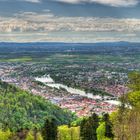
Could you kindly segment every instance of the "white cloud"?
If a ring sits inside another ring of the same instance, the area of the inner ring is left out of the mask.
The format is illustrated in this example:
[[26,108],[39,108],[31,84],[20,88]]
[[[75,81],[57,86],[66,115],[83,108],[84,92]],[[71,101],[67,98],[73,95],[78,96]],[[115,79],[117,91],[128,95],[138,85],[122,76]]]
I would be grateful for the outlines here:
[[23,1],[35,3],[40,3],[42,1],[38,0],[23,0]]
[[52,14],[51,12],[47,11],[39,14],[34,12],[24,12],[19,14],[15,14],[14,17],[7,18],[5,17],[0,17],[0,32],[40,32],[65,31],[84,32],[101,32],[99,31],[106,32],[106,31],[113,32],[131,32],[140,31],[140,19],[125,19],[109,18],[105,18],[85,17],[59,17]]
[[0,41],[19,41],[21,42],[26,41],[24,42],[33,41],[56,41],[65,42],[63,41],[70,42],[83,42],[110,41],[117,40],[128,41],[132,40],[132,41],[136,39],[139,40],[140,36],[140,19],[130,19],[104,18],[82,17],[59,17],[52,14],[49,10],[45,10],[44,12],[39,14],[34,12],[26,12],[17,14],[12,17],[0,17]]
[[55,1],[67,3],[76,4],[83,2],[83,0],[55,0]]
[[[42,1],[40,0],[14,0],[17,1],[29,2],[34,3],[40,3]],[[12,1],[10,0],[0,0],[1,1],[5,2],[8,1]]]
[[[87,3],[96,3],[110,6],[117,7],[129,7],[137,5],[140,1],[138,0],[52,0],[54,1],[68,3],[72,4]],[[34,3],[40,3],[46,0],[14,0],[17,1],[22,1]],[[12,1],[10,0],[0,0],[1,1]]]
[[68,3],[74,4],[81,3],[97,3],[106,5],[111,6],[117,7],[121,7],[134,6],[138,4],[139,2],[139,0],[54,0],[56,1]]
[[104,4],[117,7],[124,6],[124,7],[127,6],[125,7],[129,6],[133,6],[138,4],[138,0],[91,0],[91,2],[96,2],[97,3]]

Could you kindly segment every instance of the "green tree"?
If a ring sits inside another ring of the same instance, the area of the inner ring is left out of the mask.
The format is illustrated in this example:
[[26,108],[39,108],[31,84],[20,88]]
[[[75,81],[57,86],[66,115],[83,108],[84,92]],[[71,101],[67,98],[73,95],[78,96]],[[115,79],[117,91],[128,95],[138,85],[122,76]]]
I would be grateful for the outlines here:
[[134,91],[140,91],[140,73],[138,72],[133,72],[128,75],[129,78],[129,82],[130,81],[128,85],[130,88],[131,89]]
[[44,139],[45,140],[56,140],[57,138],[57,127],[56,120],[54,119],[46,119],[45,125],[44,126],[42,130],[42,135]]
[[132,72],[134,73],[129,74],[129,87],[131,90],[132,91],[124,95],[120,98],[121,104],[121,106],[117,109],[119,110],[111,114],[111,119],[113,124],[113,128],[114,136],[116,139],[123,140],[139,140],[140,138],[140,102],[140,73],[136,72]]
[[59,126],[58,129],[58,140],[71,140],[71,135],[70,128],[66,125],[62,125],[64,126]]
[[12,134],[10,131],[11,130],[4,131],[0,130],[0,140],[10,140],[10,138]]
[[34,135],[34,131],[29,131],[27,135],[25,140],[43,140],[43,138],[40,132],[37,132],[36,136]]
[[92,116],[87,119],[85,119],[81,122],[81,126],[79,127],[81,127],[80,131],[81,137],[82,140],[97,140],[97,135],[96,131],[99,125],[99,120],[98,115],[94,113]]
[[113,135],[114,137],[112,130],[112,124],[109,118],[109,114],[107,113],[106,112],[103,116],[103,120],[105,123],[105,137],[112,138],[113,140]]
[[104,122],[100,124],[96,131],[97,133],[97,139],[100,140],[104,140],[105,136],[105,122]]
[[79,126],[77,127],[70,127],[71,135],[71,140],[80,140],[80,127]]
[[140,91],[133,91],[135,92],[131,92],[127,94],[128,100],[128,104],[132,107],[136,107],[140,106]]
[[29,131],[27,135],[25,140],[34,140],[34,136],[32,131]]
[[87,122],[88,121],[84,118],[81,122],[80,127],[80,136],[82,140],[84,140],[85,137],[87,132],[86,131],[86,127],[85,126]]
[[89,123],[91,124],[91,129],[92,127],[90,134],[91,132],[91,137],[92,135],[91,140],[97,140],[97,136],[96,131],[99,125],[99,119],[98,115],[94,113],[89,119]]
[[105,136],[105,130],[106,132],[105,128],[106,130],[105,126],[105,122],[101,123],[97,129],[96,133],[97,131],[97,140],[112,140],[112,138],[109,138]]

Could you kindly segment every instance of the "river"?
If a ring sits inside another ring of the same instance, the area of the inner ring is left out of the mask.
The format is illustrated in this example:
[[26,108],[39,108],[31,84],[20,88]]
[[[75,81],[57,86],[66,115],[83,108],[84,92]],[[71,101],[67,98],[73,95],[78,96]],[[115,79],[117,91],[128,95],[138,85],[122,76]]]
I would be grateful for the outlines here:
[[38,77],[35,78],[35,80],[46,84],[47,86],[59,89],[62,88],[66,90],[68,92],[72,94],[75,94],[80,95],[84,97],[95,99],[97,99],[101,100],[102,98],[102,97],[98,95],[94,95],[91,93],[86,93],[85,91],[78,89],[66,86],[66,85],[58,83],[54,83],[56,82],[49,76],[51,75],[46,75],[48,76],[44,76],[40,78]]

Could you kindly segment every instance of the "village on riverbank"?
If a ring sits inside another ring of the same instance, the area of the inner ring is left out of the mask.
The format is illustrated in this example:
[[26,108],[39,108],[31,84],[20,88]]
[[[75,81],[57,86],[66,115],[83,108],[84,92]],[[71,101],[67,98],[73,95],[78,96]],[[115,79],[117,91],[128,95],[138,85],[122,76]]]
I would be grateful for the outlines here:
[[51,75],[46,75],[42,77],[15,77],[11,74],[20,66],[11,65],[11,64],[8,65],[3,63],[0,67],[0,76],[1,80],[6,82],[17,86],[24,90],[28,91],[33,94],[41,96],[62,108],[67,109],[71,111],[80,117],[83,116],[87,116],[94,112],[98,113],[96,114],[101,114],[105,112],[106,112],[110,113],[114,111],[119,104],[120,103],[116,100],[119,98],[115,97],[105,96],[96,95],[91,94],[93,93],[84,93],[86,92],[78,89],[75,89],[62,84],[56,83],[55,82],[50,76]]
[[128,85],[129,81],[128,77],[129,73],[135,71],[139,71],[140,67],[140,59],[139,55],[140,49],[135,43],[125,44],[124,43],[118,44],[116,43],[114,47],[111,43],[97,44],[64,44],[52,43],[18,44],[0,44],[0,80],[7,82],[33,94],[41,96],[62,108],[70,110],[74,113],[79,116],[85,116],[89,115],[94,112],[98,114],[106,113],[110,113],[114,111],[120,103],[119,102],[119,98],[124,94],[128,93],[129,91]]

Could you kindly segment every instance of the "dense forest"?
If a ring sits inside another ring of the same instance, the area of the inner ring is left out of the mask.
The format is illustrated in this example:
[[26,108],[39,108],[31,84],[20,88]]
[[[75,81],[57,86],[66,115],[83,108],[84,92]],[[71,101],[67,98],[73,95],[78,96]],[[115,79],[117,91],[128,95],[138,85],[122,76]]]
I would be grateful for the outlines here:
[[74,118],[75,118],[73,114],[70,112],[69,111],[60,109],[59,107],[54,105],[48,101],[39,96],[37,96],[33,95],[14,86],[0,81],[0,129],[3,130],[8,130],[12,132],[15,132],[26,129],[33,129],[35,128],[39,130],[41,128],[42,128],[46,119],[52,119],[52,118],[56,120],[56,124],[60,125],[63,124],[67,124],[71,123]]
[[140,73],[134,72],[129,75],[129,83],[128,85],[131,90],[132,91],[120,97],[121,104],[116,111],[111,114],[104,113],[101,117],[94,113],[90,116],[76,119],[74,115],[67,111],[61,109],[42,98],[38,96],[35,96],[19,89],[13,86],[3,82],[0,82],[0,140],[140,140],[140,80]]

